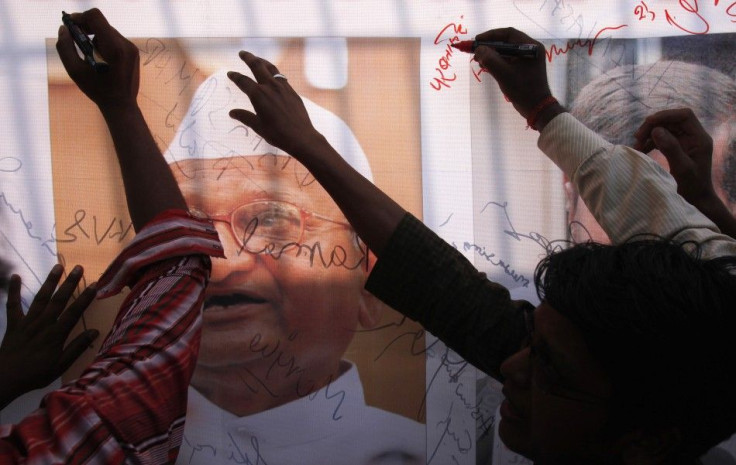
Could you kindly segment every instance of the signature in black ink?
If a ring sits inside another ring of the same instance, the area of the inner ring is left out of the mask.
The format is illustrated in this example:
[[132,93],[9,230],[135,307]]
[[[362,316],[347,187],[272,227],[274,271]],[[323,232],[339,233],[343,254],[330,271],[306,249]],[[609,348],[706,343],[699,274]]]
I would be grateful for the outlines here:
[[[468,428],[458,432],[452,429],[453,411],[453,404],[451,403],[446,418],[436,423],[438,428],[442,428],[442,432],[432,452],[427,461],[427,465],[431,463],[437,455],[440,447],[444,445],[454,452],[451,456],[457,463],[457,457],[453,454],[456,450],[459,454],[466,455],[472,448],[473,444],[473,440]],[[446,445],[449,441],[450,445]]]
[[73,223],[65,229],[63,238],[57,238],[57,242],[62,243],[67,243],[76,242],[80,237],[74,232],[78,232],[85,238],[94,240],[97,246],[106,240],[117,240],[117,243],[121,243],[132,233],[133,227],[132,221],[128,220],[124,221],[118,218],[112,218],[109,222],[98,225],[98,215],[91,215],[91,227],[89,224],[88,216],[86,210],[80,209],[75,212]]
[[507,263],[502,259],[497,259],[495,253],[486,251],[485,247],[470,243],[464,241],[463,245],[464,251],[472,250],[477,254],[484,258],[487,262],[494,266],[502,268],[505,274],[509,275],[515,282],[521,283],[522,287],[528,287],[530,283],[530,280],[522,274],[517,273],[515,269],[511,267],[511,265]]
[[19,208],[10,203],[5,193],[0,192],[0,207],[4,206],[8,208],[12,214],[16,216],[21,222],[26,231],[27,235],[31,238],[39,242],[41,247],[45,249],[52,256],[56,257],[56,252],[52,246],[55,242],[55,238],[52,230],[50,237],[46,239],[32,232],[33,227],[33,223],[25,218],[24,212]]
[[440,342],[438,338],[426,348],[428,358],[433,358],[437,356],[433,350],[435,345],[441,349],[440,362],[426,386],[424,395],[419,410],[420,414],[425,411],[427,398],[436,381],[441,379],[440,374],[444,371],[447,377],[449,383],[457,383],[460,375],[470,364],[458,355],[453,355],[450,349],[442,344],[437,344]]
[[502,203],[490,201],[481,209],[480,214],[483,214],[487,208],[500,208],[502,211],[507,223],[504,230],[504,233],[514,238],[515,240],[520,241],[523,239],[529,239],[544,249],[547,254],[559,251],[563,249],[562,241],[551,241],[539,233],[532,231],[525,233],[518,232],[511,221],[507,210],[508,202],[504,202]]
[[200,459],[211,459],[218,456],[218,453],[227,454],[225,461],[237,464],[250,465],[268,465],[260,450],[260,445],[257,437],[253,435],[250,439],[250,447],[244,447],[236,441],[232,434],[228,432],[227,435],[229,442],[227,445],[227,451],[219,451],[213,444],[203,443],[193,443],[191,439],[183,434],[181,457],[184,457],[187,447],[191,449],[191,453],[188,454],[188,463],[200,463]]
[[348,270],[354,270],[364,266],[367,271],[369,262],[368,257],[369,248],[362,242],[357,240],[354,245],[358,250],[358,259],[349,259],[350,255],[346,249],[340,245],[335,245],[327,254],[322,248],[322,244],[316,240],[312,245],[291,241],[281,244],[273,242],[266,243],[262,248],[249,249],[248,246],[255,234],[258,224],[258,218],[253,218],[246,224],[241,240],[242,244],[237,252],[238,256],[243,253],[264,254],[269,256],[276,260],[280,259],[287,253],[296,257],[308,258],[309,267],[320,266],[326,269],[333,267],[344,268]]
[[[327,400],[332,400],[336,403],[331,418],[336,421],[341,419],[340,409],[346,397],[346,392],[343,390],[331,391],[334,380],[332,374],[327,378],[326,383],[307,378],[308,373],[299,364],[295,356],[289,354],[284,350],[282,341],[278,340],[274,343],[265,342],[261,333],[255,333],[249,342],[248,349],[270,363],[263,378],[244,367],[244,373],[240,372],[240,378],[246,388],[252,393],[257,394],[262,392],[273,398],[281,397],[268,384],[276,376],[280,376],[284,379],[296,377],[294,381],[295,391],[298,397],[308,397],[309,401],[316,399],[318,395],[324,395]],[[287,341],[293,341],[300,335],[295,331],[287,337]],[[205,304],[205,308],[213,304],[211,299]]]

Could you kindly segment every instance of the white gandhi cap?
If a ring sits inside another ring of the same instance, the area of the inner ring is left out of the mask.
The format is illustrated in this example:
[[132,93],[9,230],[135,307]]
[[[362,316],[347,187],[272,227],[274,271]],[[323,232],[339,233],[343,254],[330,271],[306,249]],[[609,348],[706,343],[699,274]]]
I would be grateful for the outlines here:
[[[283,151],[265,142],[256,132],[229,116],[229,111],[237,108],[254,111],[249,98],[226,76],[227,70],[219,70],[208,77],[198,88],[172,142],[164,155],[169,164],[192,159],[206,159],[269,154],[288,155]],[[341,118],[306,98],[301,97],[314,126],[355,170],[372,181],[372,173],[366,156],[351,130]],[[250,69],[238,70],[243,74],[253,78]]]

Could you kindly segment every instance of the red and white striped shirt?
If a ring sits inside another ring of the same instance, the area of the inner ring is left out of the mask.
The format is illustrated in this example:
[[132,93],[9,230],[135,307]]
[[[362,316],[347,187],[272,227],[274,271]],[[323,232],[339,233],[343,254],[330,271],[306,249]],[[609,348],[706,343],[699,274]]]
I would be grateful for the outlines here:
[[0,425],[0,463],[37,464],[99,464],[122,463],[149,464],[174,463],[180,446],[187,404],[187,391],[199,349],[203,293],[209,278],[211,256],[223,257],[223,250],[215,230],[210,221],[195,219],[180,211],[168,211],[160,215],[144,227],[129,246],[120,254],[100,279],[98,297],[114,296],[127,284],[131,289],[97,357],[78,379],[45,396],[40,408],[16,425]]

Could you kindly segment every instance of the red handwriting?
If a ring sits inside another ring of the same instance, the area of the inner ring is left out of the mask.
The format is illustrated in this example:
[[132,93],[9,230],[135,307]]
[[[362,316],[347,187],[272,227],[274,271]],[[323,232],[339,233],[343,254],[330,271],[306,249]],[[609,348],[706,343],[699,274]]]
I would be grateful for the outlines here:
[[[707,34],[710,30],[710,25],[701,8],[702,3],[699,4],[698,0],[678,0],[676,8],[664,8],[664,17],[668,24],[684,32],[694,35],[700,35]],[[656,15],[654,11],[650,11],[648,5],[642,0],[640,5],[634,8],[634,13],[640,21],[648,18],[654,21]],[[725,15],[731,18],[731,22],[736,23],[736,1],[731,1],[725,8]],[[719,7],[720,0],[713,0],[713,7]],[[687,27],[682,24],[690,24],[689,20],[693,21],[692,25]]]
[[578,39],[574,41],[568,42],[564,48],[559,48],[553,44],[545,52],[548,62],[552,62],[553,58],[557,56],[566,54],[575,48],[587,47],[589,56],[591,55],[596,44],[602,33],[612,30],[617,30],[628,26],[624,24],[624,25],[605,27],[599,30],[592,39]]
[[442,43],[446,43],[442,56],[438,60],[438,65],[435,69],[436,73],[430,82],[430,86],[435,90],[439,91],[444,88],[451,88],[450,83],[457,79],[456,73],[448,71],[452,66],[451,59],[456,51],[451,45],[461,40],[459,36],[467,34],[467,29],[460,23],[453,23],[448,24],[442,28],[435,38],[434,44],[438,45]]
[[[690,34],[699,35],[706,34],[710,30],[710,26],[707,20],[700,14],[697,0],[679,0],[680,5],[687,13],[694,14],[702,24],[703,28],[701,31],[690,30],[680,25],[670,13],[668,9],[664,9],[666,19],[669,24],[674,26],[679,29]],[[718,1],[716,0],[716,5]]]
[[656,16],[655,12],[649,10],[648,5],[642,0],[639,5],[634,8],[634,14],[637,15],[639,20],[649,19],[654,22]]
[[471,61],[471,71],[473,75],[473,76],[478,82],[482,82],[481,77],[482,73],[489,73],[489,71],[485,68],[480,65],[474,58],[471,58],[470,63]]

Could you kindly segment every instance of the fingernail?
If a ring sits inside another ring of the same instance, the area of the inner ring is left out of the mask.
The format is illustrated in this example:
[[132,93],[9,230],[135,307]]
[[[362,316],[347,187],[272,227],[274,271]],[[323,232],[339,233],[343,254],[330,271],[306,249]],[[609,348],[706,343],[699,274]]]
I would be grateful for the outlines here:
[[70,276],[77,277],[83,273],[83,268],[79,265],[75,265],[71,272],[70,271]]
[[232,80],[237,76],[237,73],[233,71],[228,71],[227,74],[228,78]]
[[51,270],[51,273],[56,274],[61,274],[63,271],[63,267],[61,264],[57,264],[53,266]]

